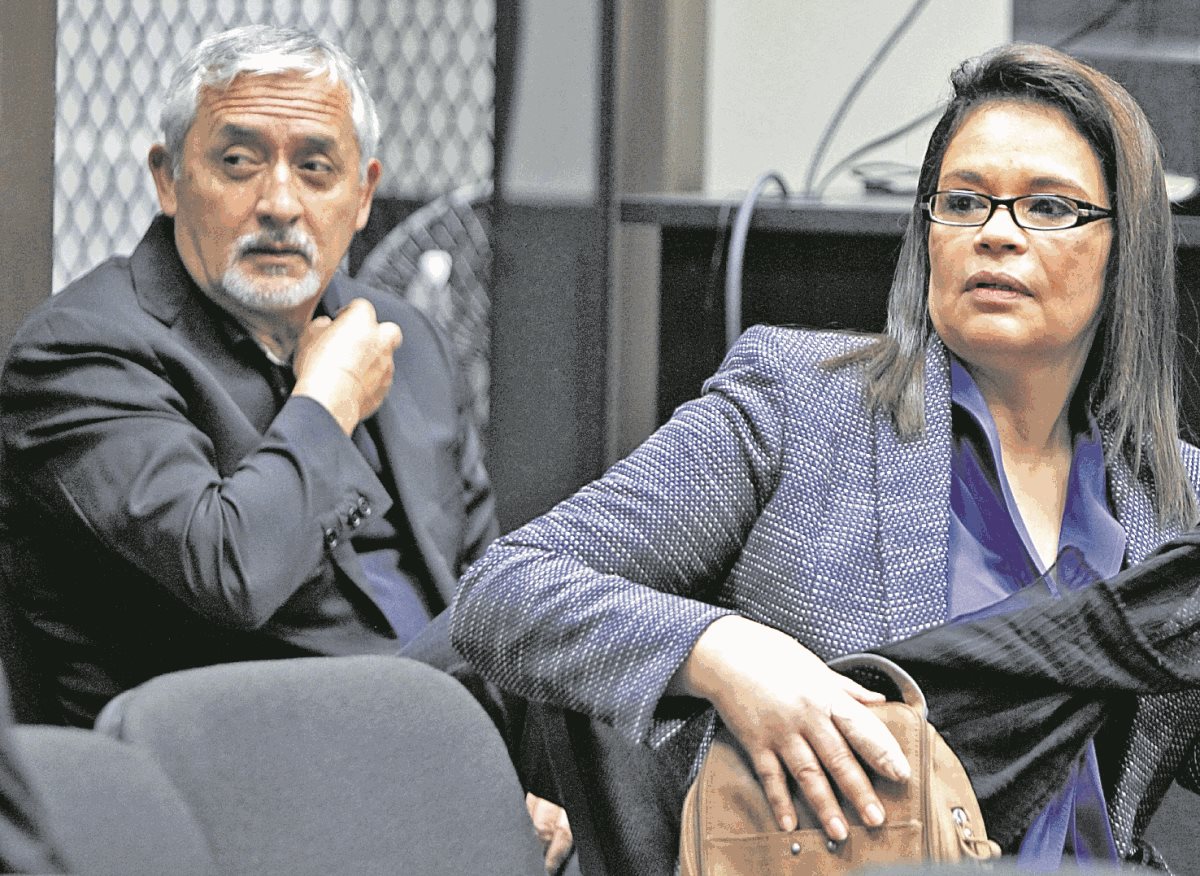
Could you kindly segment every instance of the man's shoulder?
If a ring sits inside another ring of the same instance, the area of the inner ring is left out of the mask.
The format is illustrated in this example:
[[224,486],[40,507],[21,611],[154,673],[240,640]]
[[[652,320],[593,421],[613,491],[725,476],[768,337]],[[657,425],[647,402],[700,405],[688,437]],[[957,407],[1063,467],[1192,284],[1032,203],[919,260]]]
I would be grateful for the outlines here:
[[132,314],[141,311],[135,295],[128,256],[115,256],[106,260],[39,304],[24,320],[13,340],[14,348],[24,340],[36,337],[53,326],[58,332],[68,325],[85,329],[89,326],[114,321],[120,324],[128,324]]

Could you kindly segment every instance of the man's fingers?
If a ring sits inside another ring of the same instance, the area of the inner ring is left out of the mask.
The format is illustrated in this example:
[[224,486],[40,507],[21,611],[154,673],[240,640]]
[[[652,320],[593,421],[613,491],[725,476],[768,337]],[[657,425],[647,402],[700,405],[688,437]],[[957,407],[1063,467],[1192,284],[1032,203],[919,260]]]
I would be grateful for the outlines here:
[[871,710],[851,700],[833,708],[831,716],[834,725],[845,740],[863,759],[867,765],[887,778],[897,781],[907,781],[911,774],[911,767],[894,736],[883,723]]
[[314,343],[324,332],[332,324],[332,320],[327,316],[317,316],[305,326],[301,336],[300,343],[302,346]]
[[376,320],[376,312],[371,302],[363,298],[355,298],[341,309],[335,317],[339,320],[345,318],[353,320],[360,319],[368,319],[372,321]]
[[564,828],[569,831],[565,811],[557,805],[533,794],[527,792],[526,799],[527,810],[539,839],[545,844],[550,844],[555,837],[556,833]]
[[552,838],[545,852],[544,863],[547,873],[557,873],[569,855],[573,847],[573,839],[570,829],[565,825],[565,815],[561,824],[557,825]]
[[402,341],[402,333],[400,328],[396,323],[390,322],[381,322],[378,327],[378,335],[382,343],[393,351],[399,347]]
[[356,324],[363,329],[367,329],[374,323],[376,340],[389,351],[393,351],[398,348],[402,340],[402,333],[400,328],[396,323],[387,321],[376,323],[377,315],[374,307],[368,300],[361,298],[356,298],[340,310],[336,318],[338,323]]
[[573,839],[565,810],[555,804],[527,792],[526,805],[537,835],[545,848],[544,865],[547,873],[557,873],[573,848]]

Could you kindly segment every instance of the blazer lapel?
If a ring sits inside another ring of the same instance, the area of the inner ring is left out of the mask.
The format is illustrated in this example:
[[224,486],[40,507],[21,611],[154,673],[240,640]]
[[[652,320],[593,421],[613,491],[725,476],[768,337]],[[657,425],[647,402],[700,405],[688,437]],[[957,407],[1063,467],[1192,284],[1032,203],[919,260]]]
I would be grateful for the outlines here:
[[[438,591],[448,606],[456,590],[457,574],[448,565],[443,551],[429,531],[427,523],[433,515],[442,513],[438,500],[448,487],[436,479],[439,471],[437,452],[429,437],[434,431],[412,394],[409,384],[399,374],[383,402],[371,419],[377,424],[373,437],[380,455],[380,461],[395,490],[395,501],[408,521],[424,564]],[[335,275],[323,299],[326,311],[332,315],[349,302]]]
[[1150,493],[1142,483],[1136,479],[1123,457],[1113,451],[1106,433],[1104,439],[1109,476],[1110,497],[1118,521],[1126,531],[1127,540],[1126,553],[1127,565],[1133,565],[1145,559],[1163,543],[1183,533],[1178,523],[1160,527]]
[[194,284],[179,256],[174,241],[174,226],[171,218],[158,214],[129,259],[135,293],[142,308],[165,325],[172,325],[184,304],[193,296],[202,294]]
[[934,339],[928,346],[925,361],[924,391],[925,429],[920,437],[905,442],[898,438],[889,416],[877,413],[874,419],[874,438],[877,450],[876,480],[879,558],[888,622],[887,641],[905,638],[922,629],[947,621],[947,565],[950,501],[951,433],[948,359],[941,344]]
[[436,499],[447,490],[447,485],[438,481],[436,475],[440,471],[433,447],[425,436],[429,434],[427,423],[403,380],[397,382],[375,415],[380,428],[376,431],[382,462],[389,472],[396,489],[398,502],[406,515],[424,563],[447,606],[455,593],[457,575],[447,564],[444,551],[439,548],[427,525],[432,516],[443,512]]
[[278,405],[270,386],[249,362],[239,344],[254,345],[248,336],[239,342],[230,324],[234,321],[212,303],[193,281],[180,259],[174,242],[173,223],[168,217],[158,215],[131,256],[130,266],[135,292],[141,308],[169,328],[178,346],[175,352],[189,360],[185,370],[197,374],[201,364],[213,382],[221,387],[231,404],[225,405],[213,400],[219,396],[209,396],[213,407],[211,420],[198,419],[199,427],[220,429],[221,440],[213,442],[217,465],[222,474],[229,474],[254,447],[275,415]]

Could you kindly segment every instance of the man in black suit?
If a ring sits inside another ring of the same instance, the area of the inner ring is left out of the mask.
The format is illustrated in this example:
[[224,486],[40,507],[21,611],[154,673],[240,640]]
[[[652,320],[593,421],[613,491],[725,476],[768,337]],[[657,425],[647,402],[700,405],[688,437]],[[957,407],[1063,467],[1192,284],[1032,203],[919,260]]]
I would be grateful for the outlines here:
[[498,532],[479,442],[446,343],[416,309],[337,273],[353,236],[366,223],[382,168],[375,155],[379,123],[360,71],[340,49],[305,32],[250,26],[211,37],[187,55],[169,86],[163,109],[163,140],[148,158],[162,210],[130,258],[112,258],[37,309],[18,332],[0,382],[3,459],[0,480],[0,555],[55,677],[63,720],[88,726],[106,700],[153,675],[232,659],[399,652],[449,603],[458,575]]
[[14,585],[55,669],[65,719],[86,726],[109,697],[153,675],[185,667],[244,658],[399,651],[449,600],[457,575],[497,533],[490,487],[446,345],[417,310],[336,273],[354,233],[365,225],[382,168],[373,156],[379,128],[359,72],[340,50],[304,33],[256,27],[226,32],[204,42],[185,59],[169,88],[163,112],[164,141],[148,157],[162,210],[130,258],[112,258],[37,309],[18,332],[0,382],[4,474],[0,509]]

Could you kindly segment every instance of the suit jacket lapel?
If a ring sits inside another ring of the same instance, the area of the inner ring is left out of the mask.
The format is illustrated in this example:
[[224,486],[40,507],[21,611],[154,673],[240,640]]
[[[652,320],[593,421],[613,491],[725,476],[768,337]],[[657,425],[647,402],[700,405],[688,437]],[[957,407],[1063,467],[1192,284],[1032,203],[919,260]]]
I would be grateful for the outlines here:
[[187,367],[192,370],[200,363],[228,395],[234,404],[222,411],[219,421],[223,439],[216,448],[218,469],[225,475],[259,442],[262,433],[275,416],[277,403],[269,385],[240,352],[230,327],[231,319],[205,296],[186,271],[175,246],[172,220],[162,215],[156,217],[130,259],[130,269],[137,298],[142,309],[168,327],[179,344],[179,354],[193,359]]
[[129,260],[136,295],[142,308],[167,326],[172,325],[184,304],[193,296],[200,294],[179,257],[174,241],[173,220],[158,214],[154,219]]
[[[453,597],[457,581],[456,572],[447,566],[444,556],[425,524],[431,515],[441,512],[435,503],[447,486],[436,481],[439,468],[435,450],[429,440],[430,426],[412,395],[410,387],[402,375],[397,375],[391,389],[372,418],[378,426],[373,432],[381,463],[396,492],[395,499],[411,528],[424,565],[447,605]],[[324,308],[331,316],[349,302],[346,291],[335,274],[323,299]]]
[[1178,524],[1160,525],[1148,490],[1134,475],[1122,456],[1113,451],[1108,435],[1104,434],[1110,494],[1116,517],[1125,530],[1127,535],[1126,558],[1128,566],[1142,561],[1155,551],[1162,543],[1182,533],[1182,528]]
[[876,483],[879,560],[888,619],[887,640],[904,638],[922,629],[947,621],[947,565],[950,501],[951,441],[949,369],[943,345],[935,340],[928,345],[925,361],[924,391],[925,429],[920,437],[905,442],[899,439],[887,414],[875,414],[874,435],[877,451]]

